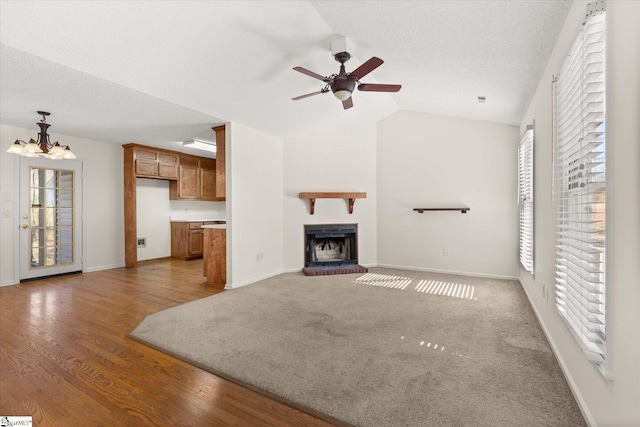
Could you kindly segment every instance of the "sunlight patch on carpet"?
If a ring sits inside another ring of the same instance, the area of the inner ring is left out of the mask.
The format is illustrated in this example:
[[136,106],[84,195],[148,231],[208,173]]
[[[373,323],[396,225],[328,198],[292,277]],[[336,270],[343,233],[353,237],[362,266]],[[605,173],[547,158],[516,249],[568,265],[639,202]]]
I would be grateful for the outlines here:
[[417,345],[417,346],[434,351],[438,351],[444,354],[449,354],[455,356],[463,357],[469,359],[470,359],[470,356],[466,356],[457,351],[454,352],[447,348],[445,352],[445,346],[430,342],[430,341],[412,339],[401,335],[400,339],[408,343]]
[[368,273],[356,279],[355,282],[356,283],[374,286],[379,286],[383,287],[399,289],[404,290],[412,282],[411,278],[381,274]]
[[451,282],[432,280],[420,280],[414,289],[420,292],[443,296],[473,300],[478,300],[475,296],[475,288],[473,285],[469,285]]

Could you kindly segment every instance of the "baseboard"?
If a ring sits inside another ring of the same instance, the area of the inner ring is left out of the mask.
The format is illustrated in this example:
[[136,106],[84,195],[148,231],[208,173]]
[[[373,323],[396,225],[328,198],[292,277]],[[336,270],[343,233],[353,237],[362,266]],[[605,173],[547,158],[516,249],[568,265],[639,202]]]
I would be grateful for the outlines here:
[[526,287],[518,277],[518,280],[528,300],[530,305],[547,340],[568,384],[584,418],[589,427],[596,427],[597,424],[588,409],[586,403],[572,377],[563,359],[557,349],[556,345],[536,307],[533,303],[531,297],[528,292]]
[[225,286],[224,289],[234,289],[264,280],[284,273],[285,271],[286,270],[282,270],[274,272],[273,272],[263,276],[255,278],[250,279],[246,281],[235,283],[229,284],[228,282]]
[[[108,270],[116,268],[126,267],[124,263],[121,264],[117,264],[101,266],[88,268],[83,270],[82,273],[88,273],[97,271]],[[16,284],[19,284],[12,281],[3,281],[5,282],[0,282],[0,287],[8,286]]]
[[95,272],[97,271],[108,270],[112,269],[125,267],[125,266],[124,262],[120,264],[116,264],[87,268],[83,270],[83,273]]
[[476,277],[496,279],[511,280],[519,280],[519,276],[511,276],[492,274],[462,271],[456,271],[446,270],[427,268],[406,266],[385,264],[377,264],[377,267],[391,268],[396,269],[428,272],[446,274],[451,274],[455,275]]

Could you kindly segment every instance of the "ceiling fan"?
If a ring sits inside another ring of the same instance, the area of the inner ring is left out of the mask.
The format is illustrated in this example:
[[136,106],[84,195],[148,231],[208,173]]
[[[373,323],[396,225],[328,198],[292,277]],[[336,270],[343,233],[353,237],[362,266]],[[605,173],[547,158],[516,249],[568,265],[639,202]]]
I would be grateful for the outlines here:
[[373,57],[348,74],[345,69],[344,63],[350,59],[350,54],[346,52],[341,52],[334,55],[335,59],[341,64],[339,73],[330,75],[326,77],[302,67],[294,67],[293,69],[299,72],[325,82],[326,86],[319,91],[295,97],[291,100],[297,100],[323,93],[331,92],[342,102],[344,109],[352,108],[353,104],[351,95],[356,86],[360,91],[383,92],[397,92],[401,89],[401,85],[391,84],[375,84],[361,83],[359,80],[384,63],[383,59]]

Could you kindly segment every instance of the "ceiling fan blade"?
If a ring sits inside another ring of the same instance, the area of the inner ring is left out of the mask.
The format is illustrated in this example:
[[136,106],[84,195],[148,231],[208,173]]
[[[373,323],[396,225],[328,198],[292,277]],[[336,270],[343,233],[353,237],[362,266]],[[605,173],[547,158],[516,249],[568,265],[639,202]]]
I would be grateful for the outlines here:
[[383,92],[397,92],[401,89],[401,85],[391,84],[369,84],[363,83],[358,86],[358,90],[362,91]]
[[292,98],[292,100],[298,100],[309,97],[319,94],[327,92],[328,91],[321,90],[316,92],[310,93]]
[[293,69],[299,72],[309,76],[325,82],[329,82],[327,78],[321,75],[302,67],[296,66],[298,67],[293,67]]
[[378,67],[383,64],[384,61],[381,58],[373,57],[367,61],[350,73],[351,75],[355,76],[358,80],[365,76]]
[[345,110],[350,108],[353,107],[353,102],[352,97],[350,97],[346,100],[342,101],[343,106]]

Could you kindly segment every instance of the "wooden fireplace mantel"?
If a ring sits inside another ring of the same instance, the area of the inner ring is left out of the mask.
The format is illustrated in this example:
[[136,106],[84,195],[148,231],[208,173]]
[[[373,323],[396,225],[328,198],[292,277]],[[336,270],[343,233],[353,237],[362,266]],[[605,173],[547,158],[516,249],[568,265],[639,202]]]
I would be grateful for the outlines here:
[[300,199],[310,199],[310,214],[314,215],[315,200],[319,198],[343,198],[349,200],[349,214],[353,214],[353,208],[356,198],[366,198],[366,192],[302,192],[298,194]]

